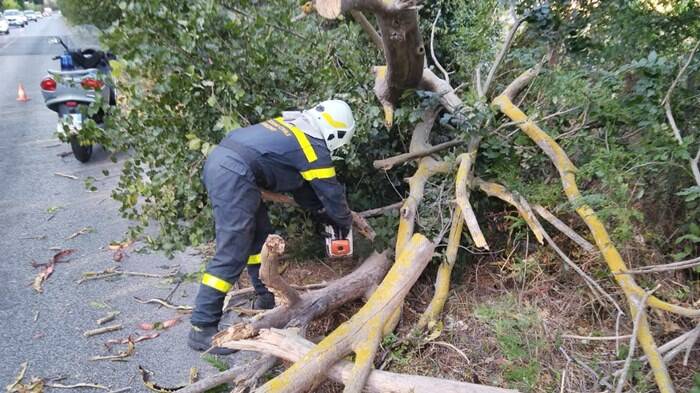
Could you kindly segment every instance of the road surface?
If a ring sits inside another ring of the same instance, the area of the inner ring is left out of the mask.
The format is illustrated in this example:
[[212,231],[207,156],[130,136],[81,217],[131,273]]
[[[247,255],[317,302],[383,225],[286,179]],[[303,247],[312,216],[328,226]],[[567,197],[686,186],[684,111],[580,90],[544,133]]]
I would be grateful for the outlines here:
[[[109,354],[103,344],[106,340],[147,334],[136,326],[143,322],[163,321],[177,316],[173,310],[135,303],[134,296],[142,298],[166,297],[173,287],[172,282],[155,278],[125,277],[76,283],[86,271],[96,272],[117,267],[130,271],[165,274],[178,264],[182,272],[197,272],[200,266],[200,257],[185,252],[170,260],[156,253],[137,253],[134,246],[121,262],[115,262],[107,244],[122,239],[128,223],[119,216],[117,203],[108,196],[116,183],[124,157],[113,163],[102,148],[97,147],[90,162],[82,165],[71,156],[59,157],[61,153],[70,152],[70,147],[56,139],[54,133],[57,115],[44,107],[38,84],[49,68],[58,68],[58,63],[50,58],[59,53],[61,48],[47,43],[51,35],[70,35],[71,31],[60,16],[53,16],[39,21],[22,30],[13,27],[10,36],[0,36],[0,207],[0,308],[0,380],[2,386],[11,383],[24,361],[30,363],[25,381],[32,377],[50,378],[65,377],[60,383],[97,383],[116,389],[131,387],[132,392],[147,391],[140,381],[138,364],[153,372],[155,382],[167,387],[187,382],[191,367],[197,367],[203,375],[216,372],[200,355],[186,347],[186,335],[189,328],[188,315],[173,328],[161,332],[158,338],[136,344],[136,352],[124,362],[90,361],[92,356]],[[40,295],[30,285],[40,269],[32,268],[32,261],[46,262],[60,249],[77,249],[68,263],[57,264]],[[112,311],[121,312],[114,322],[124,325],[122,330],[89,338],[83,337],[83,332],[98,327],[95,321]],[[197,288],[196,282],[182,283],[172,298],[173,303],[192,304]],[[21,82],[32,100],[28,102],[16,102],[17,90]],[[83,181],[89,177],[95,177],[96,192],[87,192]],[[86,233],[67,239],[82,228],[91,228]],[[58,173],[75,176],[78,180],[56,175]],[[124,350],[125,346],[117,346],[112,353]]]

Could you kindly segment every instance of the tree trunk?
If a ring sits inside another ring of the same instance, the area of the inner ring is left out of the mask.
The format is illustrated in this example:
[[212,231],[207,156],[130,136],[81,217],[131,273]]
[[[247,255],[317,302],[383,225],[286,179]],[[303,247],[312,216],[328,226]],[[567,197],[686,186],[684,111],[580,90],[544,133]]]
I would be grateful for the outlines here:
[[[372,370],[365,386],[365,391],[372,393],[505,393],[516,393],[512,390],[444,379],[405,374],[400,374],[377,370]],[[270,329],[261,331],[260,335],[256,338],[251,340],[243,340],[231,343],[231,347],[242,350],[257,351],[264,352],[292,362],[296,362],[302,359],[308,353],[314,349],[315,345],[309,341],[287,330]],[[334,381],[347,384],[351,378],[353,363],[346,360],[340,360],[325,371],[326,375]]]

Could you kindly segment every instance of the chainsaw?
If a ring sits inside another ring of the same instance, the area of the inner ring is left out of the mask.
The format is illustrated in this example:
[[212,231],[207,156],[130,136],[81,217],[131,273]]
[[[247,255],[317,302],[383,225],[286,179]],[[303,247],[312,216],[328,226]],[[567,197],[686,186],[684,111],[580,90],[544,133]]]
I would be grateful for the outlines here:
[[328,235],[325,240],[326,244],[326,253],[328,257],[335,258],[352,256],[353,252],[353,240],[352,229],[350,229],[346,238],[341,238],[339,234],[337,234],[332,225],[326,225],[325,230]]

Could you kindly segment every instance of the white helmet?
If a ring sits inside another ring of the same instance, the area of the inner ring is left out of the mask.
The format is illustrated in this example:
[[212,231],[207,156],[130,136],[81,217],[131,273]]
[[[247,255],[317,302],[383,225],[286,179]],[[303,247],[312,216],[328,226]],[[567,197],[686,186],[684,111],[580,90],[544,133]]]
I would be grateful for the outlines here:
[[[332,151],[337,149],[349,142],[354,133],[355,125],[355,121],[350,106],[345,102],[341,100],[328,100],[320,103],[310,109],[303,112],[303,117],[320,131],[322,139],[326,142],[327,147]],[[310,135],[315,137],[318,135]]]

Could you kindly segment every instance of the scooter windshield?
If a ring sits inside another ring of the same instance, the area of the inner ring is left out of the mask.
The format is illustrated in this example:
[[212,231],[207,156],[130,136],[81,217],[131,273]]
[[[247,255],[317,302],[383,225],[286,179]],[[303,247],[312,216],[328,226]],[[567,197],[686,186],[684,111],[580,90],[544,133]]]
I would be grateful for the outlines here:
[[100,39],[101,32],[95,25],[76,25],[70,27],[70,34],[67,38],[69,48],[73,50],[80,48],[81,49],[89,49],[87,48],[97,49],[101,48],[99,39]]

